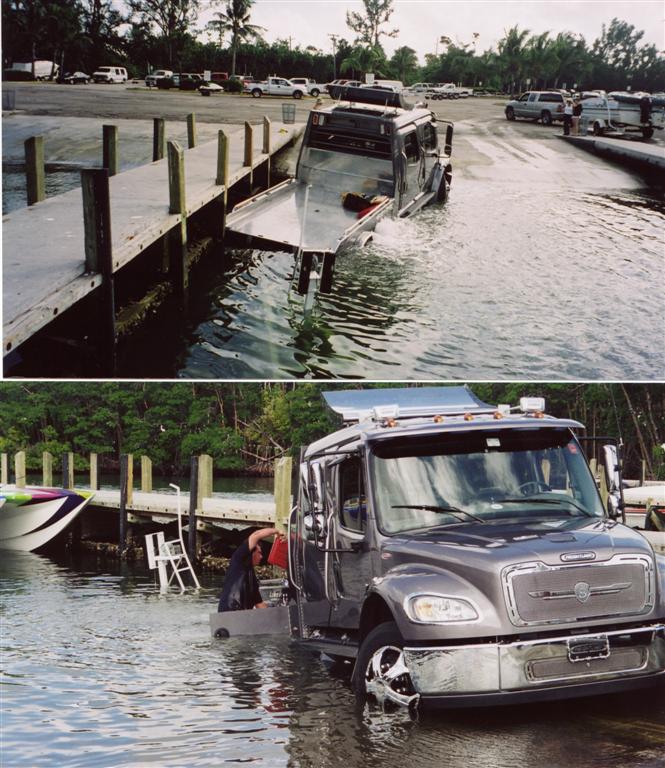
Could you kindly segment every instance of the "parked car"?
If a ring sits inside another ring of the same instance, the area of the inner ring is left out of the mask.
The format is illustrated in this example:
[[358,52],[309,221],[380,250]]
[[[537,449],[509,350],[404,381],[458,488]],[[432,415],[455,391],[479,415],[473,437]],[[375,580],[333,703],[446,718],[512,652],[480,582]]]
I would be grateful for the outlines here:
[[209,96],[213,94],[221,94],[225,92],[225,90],[222,86],[217,83],[213,82],[204,82],[198,89],[202,96]]
[[194,73],[180,73],[178,84],[179,90],[196,90],[205,82],[202,75]]
[[168,77],[172,77],[173,71],[165,69],[159,69],[147,75],[145,79],[145,83],[147,87],[156,87],[158,79]]
[[127,81],[128,77],[126,68],[122,67],[108,66],[100,66],[92,75],[95,83],[123,83]]
[[504,109],[507,120],[513,120],[517,117],[522,117],[534,120],[541,120],[544,125],[550,125],[554,121],[563,121],[565,101],[564,95],[557,91],[527,91],[517,99],[509,101]]
[[61,83],[68,84],[87,84],[91,81],[91,77],[85,73],[80,71],[76,71],[72,73],[66,73],[60,80]]
[[258,98],[263,95],[276,96],[291,96],[295,99],[301,99],[307,92],[305,87],[301,85],[296,85],[286,78],[276,77],[272,76],[261,82],[244,82],[244,91],[251,94],[253,98]]

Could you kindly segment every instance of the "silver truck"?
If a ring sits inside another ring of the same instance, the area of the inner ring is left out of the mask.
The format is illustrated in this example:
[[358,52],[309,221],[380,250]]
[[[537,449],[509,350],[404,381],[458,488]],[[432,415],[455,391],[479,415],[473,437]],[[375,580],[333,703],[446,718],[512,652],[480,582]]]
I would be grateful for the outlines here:
[[392,705],[462,707],[558,699],[630,690],[665,683],[665,560],[639,532],[622,524],[621,481],[616,446],[602,446],[610,492],[604,505],[577,434],[584,427],[574,420],[545,415],[542,398],[523,398],[518,407],[482,403],[465,386],[325,392],[327,402],[347,426],[309,446],[302,454],[297,502],[289,519],[289,587],[283,605],[268,610],[212,614],[211,629],[218,637],[255,631],[287,631],[304,647],[353,662],[352,679],[358,695]]

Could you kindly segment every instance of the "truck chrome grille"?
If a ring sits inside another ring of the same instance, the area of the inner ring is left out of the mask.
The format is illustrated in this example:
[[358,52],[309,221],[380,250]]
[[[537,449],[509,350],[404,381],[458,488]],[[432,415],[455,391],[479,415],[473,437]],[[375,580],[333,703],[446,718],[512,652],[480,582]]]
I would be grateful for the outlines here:
[[544,624],[557,624],[599,618],[645,614],[653,607],[654,579],[654,565],[649,557],[637,555],[618,555],[608,561],[552,567],[540,562],[525,563],[505,568],[502,577],[505,597],[509,615],[513,624],[520,626]]

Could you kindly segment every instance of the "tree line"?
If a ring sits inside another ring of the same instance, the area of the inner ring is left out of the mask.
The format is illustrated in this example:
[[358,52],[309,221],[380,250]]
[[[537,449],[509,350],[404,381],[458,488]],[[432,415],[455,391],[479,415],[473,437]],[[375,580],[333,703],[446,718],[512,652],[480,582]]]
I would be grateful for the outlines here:
[[[212,456],[216,473],[270,475],[275,458],[286,455],[298,457],[300,448],[340,427],[340,421],[326,406],[320,392],[330,389],[366,388],[391,385],[361,384],[267,383],[117,383],[6,382],[0,385],[0,451],[11,455],[20,450],[26,451],[28,469],[41,471],[42,451],[48,451],[57,459],[65,452],[74,451],[79,471],[87,468],[88,453],[97,452],[102,470],[116,472],[120,453],[149,456],[158,472],[165,475],[186,474],[191,456],[206,453]],[[594,384],[474,383],[469,387],[483,402],[517,404],[521,396],[545,396],[548,414],[576,419],[586,425],[588,436],[613,436],[623,440],[626,477],[638,478],[645,461],[648,479],[665,479],[665,385],[618,384]]]
[[346,12],[349,39],[334,36],[334,50],[326,52],[305,43],[292,43],[290,37],[268,45],[263,36],[266,30],[251,22],[252,0],[212,0],[205,5],[215,10],[212,20],[202,27],[198,26],[202,0],[35,0],[5,0],[2,5],[2,44],[4,69],[16,61],[54,60],[63,71],[83,70],[90,73],[100,65],[124,65],[132,77],[141,77],[155,68],[200,72],[207,70],[265,77],[270,74],[310,76],[322,83],[337,77],[361,78],[368,73],[405,82],[455,82],[488,90],[513,93],[528,88],[625,89],[655,91],[665,89],[665,59],[655,46],[643,42],[644,33],[616,17],[603,27],[600,36],[589,45],[581,35],[571,32],[534,34],[517,26],[507,29],[495,48],[477,52],[478,32],[466,43],[444,35],[438,39],[435,52],[426,54],[422,65],[414,49],[400,45],[390,58],[386,55],[381,38],[399,38],[399,29],[389,29],[394,0],[363,0],[363,11]]

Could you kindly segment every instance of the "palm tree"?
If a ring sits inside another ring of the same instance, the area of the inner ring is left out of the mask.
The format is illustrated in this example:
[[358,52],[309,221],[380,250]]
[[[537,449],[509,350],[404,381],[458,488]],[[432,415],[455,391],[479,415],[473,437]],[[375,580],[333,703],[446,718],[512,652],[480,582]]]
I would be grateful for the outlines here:
[[555,77],[557,66],[557,57],[554,48],[554,44],[549,36],[549,32],[545,32],[539,35],[531,37],[528,42],[525,51],[527,70],[533,82],[533,87],[536,88],[542,83],[543,87],[547,87],[547,82]]
[[403,46],[396,49],[389,63],[394,73],[400,81],[406,81],[411,74],[418,68],[418,62],[415,50],[407,46]]
[[340,73],[351,68],[354,74],[364,75],[369,72],[377,72],[377,66],[383,63],[384,57],[382,50],[371,46],[364,46],[360,45],[354,47],[350,55],[343,60],[340,65]]
[[511,93],[514,92],[515,83],[519,83],[521,90],[521,81],[523,76],[525,60],[525,52],[524,45],[530,30],[524,30],[520,32],[517,26],[511,28],[506,32],[506,36],[498,43],[499,59],[504,74],[508,77],[510,85]]
[[225,12],[216,12],[217,18],[208,23],[208,27],[219,34],[221,47],[224,33],[228,31],[231,35],[231,44],[232,62],[231,66],[232,74],[236,74],[236,56],[238,47],[241,42],[249,40],[262,41],[261,31],[265,28],[249,23],[252,0],[227,0]]

